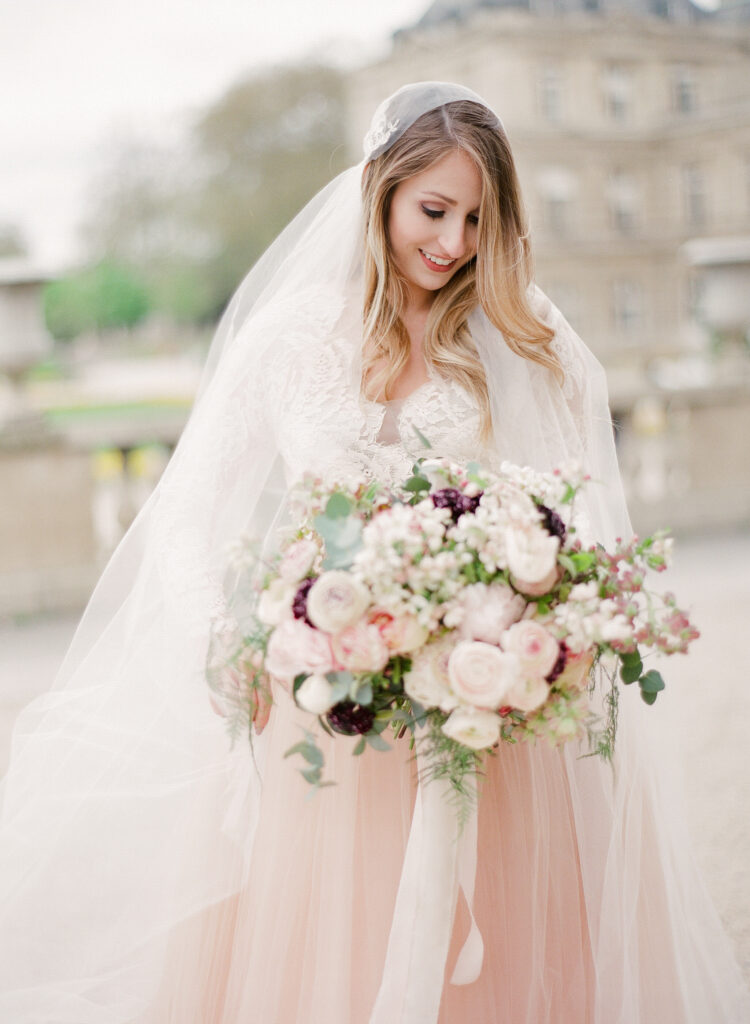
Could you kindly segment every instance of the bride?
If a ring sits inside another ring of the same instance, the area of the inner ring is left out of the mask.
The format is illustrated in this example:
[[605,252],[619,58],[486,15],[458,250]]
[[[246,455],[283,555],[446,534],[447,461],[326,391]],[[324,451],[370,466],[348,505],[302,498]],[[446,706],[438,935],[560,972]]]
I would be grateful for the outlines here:
[[343,173],[307,205],[242,283],[219,328],[193,415],[164,477],[105,571],[52,690],[24,709],[15,732],[0,829],[0,1020],[20,1024],[448,1024],[468,1020],[491,1024],[714,1024],[750,1020],[747,997],[730,948],[655,778],[639,706],[624,696],[614,768],[567,747],[505,746],[488,760],[477,814],[460,837],[436,787],[418,784],[407,742],[353,759],[347,739],[320,737],[333,786],[312,796],[284,753],[311,722],[281,687],[257,714],[252,756],[244,740],[230,750],[222,719],[212,711],[203,675],[210,624],[225,614],[227,547],[244,531],[269,547],[290,517],[290,487],[307,469],[334,478],[366,475],[391,481],[404,477],[428,439],[434,454],[495,465],[503,458],[545,470],[577,458],[594,478],[586,512],[591,535],[606,543],[628,530],[601,368],[561,315],[532,283],[528,235],[509,143],[499,119],[473,91],[446,83],[416,83],[386,99],[374,116],[362,163]]

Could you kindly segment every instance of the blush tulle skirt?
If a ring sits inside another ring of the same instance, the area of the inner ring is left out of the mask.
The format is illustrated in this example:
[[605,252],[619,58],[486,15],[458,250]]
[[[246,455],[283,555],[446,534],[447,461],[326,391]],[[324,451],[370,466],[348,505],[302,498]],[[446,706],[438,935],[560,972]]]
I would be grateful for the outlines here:
[[[467,901],[460,890],[430,893],[430,899],[449,901],[453,915],[447,960],[438,987],[438,1016],[426,1006],[399,1011],[401,1024],[464,1024],[713,1024],[749,1021],[747,996],[727,938],[693,863],[679,821],[673,821],[637,746],[638,711],[621,723],[616,770],[594,758],[579,758],[580,751],[526,745],[504,746],[487,763],[478,812],[473,913],[485,947],[480,975],[469,984],[452,984],[451,972],[472,924]],[[138,1022],[156,1024],[369,1024],[382,983],[417,791],[417,771],[407,740],[398,741],[390,752],[352,756],[349,739],[322,737],[327,773],[337,784],[314,793],[284,754],[311,721],[282,696],[258,747],[263,781],[249,801],[240,782],[233,814],[246,843],[241,879],[233,895],[185,920],[166,937],[157,993]]]

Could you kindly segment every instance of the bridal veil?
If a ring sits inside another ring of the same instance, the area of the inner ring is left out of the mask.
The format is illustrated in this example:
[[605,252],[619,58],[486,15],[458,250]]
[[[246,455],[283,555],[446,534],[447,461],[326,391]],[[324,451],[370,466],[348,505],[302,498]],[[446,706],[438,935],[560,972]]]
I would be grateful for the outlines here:
[[[303,324],[313,344],[344,338],[351,347],[351,388],[358,393],[362,302],[361,176],[365,162],[378,156],[424,112],[456,100],[484,101],[465,88],[443,83],[416,83],[383,102],[365,141],[365,160],[336,177],[294,219],[241,284],[218,329],[195,408],[166,472],[103,573],[53,686],[21,712],[14,733],[0,820],[0,1020],[15,1024],[125,1024],[147,1020],[161,987],[174,933],[254,884],[248,876],[269,750],[267,734],[230,750],[223,722],[211,709],[204,670],[211,620],[223,611],[226,549],[243,533],[267,540],[283,517],[289,485],[268,415],[272,392],[269,371],[292,323]],[[629,692],[623,700],[615,769],[566,749],[563,755],[595,975],[591,1020],[603,1024],[645,1024],[643,988],[668,981],[672,1021],[705,1024],[746,1020],[746,997],[731,951],[651,768],[643,712]],[[592,534],[605,543],[630,531],[612,434],[603,369],[558,311],[537,288],[534,307],[556,330],[554,345],[566,374],[562,389],[548,371],[513,354],[479,308],[469,323],[488,378],[496,449],[501,457],[546,470],[572,460],[582,462],[593,479],[587,511]],[[436,1024],[436,1000],[416,998],[414,987],[442,986],[443,953],[428,955],[418,978],[407,976],[404,953],[421,926],[407,855],[372,1021]],[[425,844],[424,808],[398,824],[413,849]],[[198,1006],[198,980],[183,973],[185,1005]],[[461,864],[453,864],[452,903],[441,910],[452,922]],[[482,958],[475,945],[466,955],[476,969]],[[539,842],[545,843],[544,821],[539,818]]]

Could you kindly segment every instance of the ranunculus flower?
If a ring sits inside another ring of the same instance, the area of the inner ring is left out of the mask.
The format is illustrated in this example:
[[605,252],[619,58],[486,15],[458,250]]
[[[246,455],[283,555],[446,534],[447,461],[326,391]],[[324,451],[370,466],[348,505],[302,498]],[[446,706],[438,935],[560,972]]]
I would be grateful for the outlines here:
[[405,612],[396,617],[384,610],[376,609],[367,616],[370,624],[377,626],[389,650],[396,653],[406,653],[416,650],[425,643],[429,635],[427,628],[421,625],[418,620],[412,613]]
[[547,699],[550,691],[550,685],[542,678],[529,677],[520,679],[516,684],[507,691],[505,699],[507,704],[514,708],[526,712],[536,711]]
[[465,611],[459,628],[463,640],[479,640],[494,644],[498,644],[503,633],[510,625],[520,619],[526,607],[526,602],[507,585],[500,583],[490,585],[477,583],[466,587],[459,596],[459,602]]
[[334,704],[332,685],[324,675],[312,674],[305,679],[297,689],[295,695],[296,702],[302,709],[314,714],[319,715],[326,713]]
[[377,627],[361,621],[356,624],[348,627],[331,638],[331,647],[335,658],[342,667],[353,672],[371,672],[380,671],[388,663],[390,652]]
[[504,650],[514,653],[518,656],[522,674],[527,677],[544,678],[553,670],[561,649],[557,640],[541,623],[531,620],[525,620],[514,624],[503,633],[502,644]]
[[409,697],[426,708],[440,707],[447,712],[457,705],[457,701],[451,692],[448,670],[448,661],[455,645],[455,637],[449,635],[427,644],[414,653],[410,670],[404,674],[404,690]]
[[562,577],[562,571],[556,564],[549,573],[542,579],[538,581],[531,581],[511,575],[512,582],[517,590],[526,595],[533,597],[537,597],[549,593]]
[[276,578],[270,583],[269,587],[262,592],[258,603],[257,612],[259,618],[266,626],[278,626],[283,620],[292,617],[292,601],[296,587],[282,578]]
[[558,537],[549,534],[543,526],[537,524],[522,527],[517,525],[511,527],[506,534],[506,548],[508,567],[514,577],[533,584],[545,580],[555,567],[560,542]]
[[291,618],[284,621],[275,629],[270,638],[265,662],[267,671],[273,676],[281,680],[292,681],[296,675],[304,672],[325,674],[335,668],[334,660],[331,649],[330,637],[306,624],[301,620]]
[[324,573],[315,581],[307,596],[307,615],[317,628],[329,633],[338,633],[357,622],[369,604],[370,596],[366,587],[348,572],[341,570],[332,570]]
[[309,572],[319,551],[318,546],[312,539],[304,538],[292,543],[285,553],[279,567],[279,576],[291,583],[297,583]]
[[562,672],[555,681],[555,686],[582,690],[586,687],[588,680],[588,674],[593,663],[593,651],[588,649],[581,652],[572,652],[568,650],[565,666]]
[[496,646],[480,641],[462,641],[456,645],[449,657],[448,670],[452,692],[459,700],[481,708],[496,708],[502,703],[508,703],[505,699],[507,692],[519,679],[520,665],[516,655],[502,651]]
[[474,749],[483,749],[494,745],[500,738],[501,721],[498,715],[494,712],[472,708],[458,708],[453,710],[441,728],[444,733],[456,742]]

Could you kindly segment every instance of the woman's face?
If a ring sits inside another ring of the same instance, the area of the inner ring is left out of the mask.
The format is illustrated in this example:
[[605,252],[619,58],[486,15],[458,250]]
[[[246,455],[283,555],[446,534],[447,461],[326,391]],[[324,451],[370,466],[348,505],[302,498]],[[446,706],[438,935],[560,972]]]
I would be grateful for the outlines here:
[[398,184],[393,193],[388,220],[388,231],[392,258],[411,288],[414,303],[421,306],[430,305],[436,291],[476,254],[478,215],[482,189],[480,173],[470,156],[462,150],[454,150],[425,170]]

